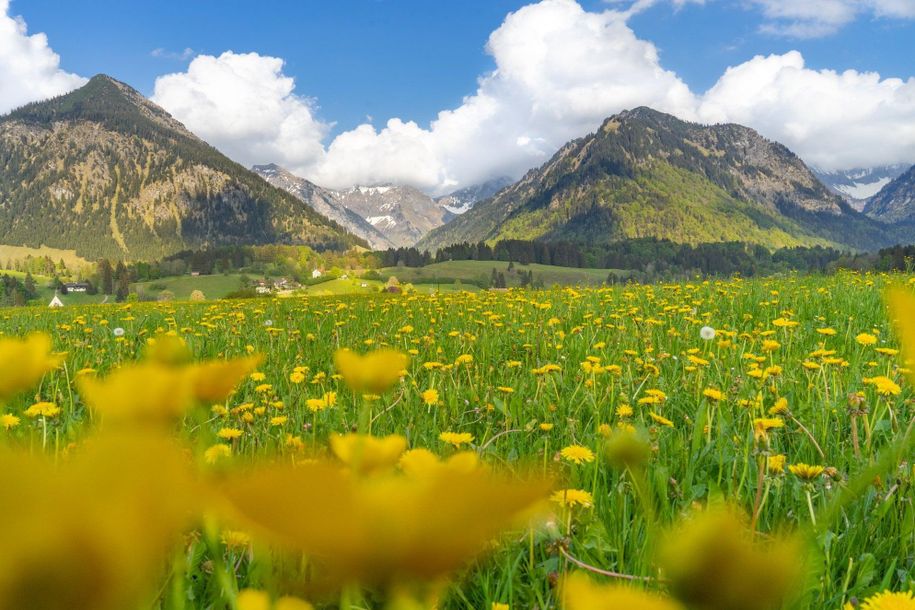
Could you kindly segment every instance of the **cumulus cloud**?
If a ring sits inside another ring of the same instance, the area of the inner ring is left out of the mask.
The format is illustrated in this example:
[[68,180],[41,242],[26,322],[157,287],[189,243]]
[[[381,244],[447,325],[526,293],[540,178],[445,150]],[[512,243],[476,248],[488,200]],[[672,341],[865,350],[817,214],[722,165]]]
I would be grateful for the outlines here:
[[[187,72],[162,77],[156,82],[154,99],[199,135],[242,162],[277,160],[321,184],[338,187],[359,183],[404,182],[438,193],[497,175],[516,174],[548,158],[563,143],[596,128],[607,115],[629,107],[645,105],[691,117],[695,101],[687,86],[673,73],[662,68],[656,46],[636,37],[619,11],[587,12],[573,0],[544,0],[509,14],[502,25],[490,36],[486,48],[497,68],[480,78],[476,92],[465,98],[459,107],[441,112],[428,128],[396,117],[379,129],[367,123],[339,135],[323,150],[319,141],[329,126],[315,119],[312,103],[293,94],[293,81],[282,74],[282,60],[253,54],[196,57]],[[287,128],[271,131],[277,123]]]
[[314,101],[294,93],[294,80],[282,73],[283,60],[251,53],[243,54],[226,52],[218,57],[203,55],[197,56],[184,72],[161,76],[156,81],[152,101],[164,107],[196,134],[232,158],[244,164],[272,161],[300,170],[320,164],[324,154],[322,142],[330,127],[316,118]]
[[915,18],[915,0],[752,0],[753,4],[759,7],[767,20],[760,28],[765,32],[799,38],[814,38],[832,34],[863,14],[870,14],[879,18]]
[[[325,141],[331,125],[316,118],[314,102],[295,93],[293,80],[283,74],[281,59],[251,54],[196,57],[186,72],[161,77],[156,83],[154,99],[206,140],[243,163],[278,162],[319,184],[334,187],[391,182],[410,184],[433,193],[442,193],[500,175],[516,176],[546,160],[564,143],[596,129],[609,114],[644,104],[691,121],[743,123],[789,146],[803,158],[827,170],[915,161],[915,82],[864,72],[808,69],[800,52],[753,58],[730,69],[705,93],[692,92],[676,74],[664,68],[656,46],[638,38],[626,22],[636,3],[616,5],[601,12],[588,12],[573,0],[544,0],[509,14],[485,45],[497,67],[479,79],[477,89],[456,108],[442,111],[428,126],[395,117],[378,128],[367,122]],[[909,0],[868,0],[874,9],[903,16]]]
[[50,47],[46,36],[41,33],[29,35],[25,21],[20,17],[9,15],[9,0],[0,0],[0,113],[5,113],[26,103],[59,95],[74,89],[85,83],[86,79],[60,69],[60,58]]

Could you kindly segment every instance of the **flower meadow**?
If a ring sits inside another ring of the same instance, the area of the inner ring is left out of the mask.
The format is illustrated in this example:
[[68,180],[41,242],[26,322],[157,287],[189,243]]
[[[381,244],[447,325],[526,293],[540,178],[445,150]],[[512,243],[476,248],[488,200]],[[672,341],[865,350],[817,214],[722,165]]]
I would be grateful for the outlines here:
[[759,610],[788,608],[915,609],[914,395],[915,281],[904,275],[834,275],[534,291],[289,298],[7,310],[0,315],[0,610],[29,608],[298,610],[310,608],[613,609]]

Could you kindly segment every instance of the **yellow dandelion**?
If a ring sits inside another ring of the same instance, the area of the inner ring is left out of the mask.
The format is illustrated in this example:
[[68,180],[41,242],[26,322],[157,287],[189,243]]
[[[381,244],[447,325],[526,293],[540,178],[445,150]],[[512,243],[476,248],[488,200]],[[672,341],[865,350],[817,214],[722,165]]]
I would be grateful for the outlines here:
[[560,453],[562,458],[577,465],[581,465],[583,463],[589,463],[594,461],[594,454],[592,450],[586,447],[579,445],[571,445],[562,449]]

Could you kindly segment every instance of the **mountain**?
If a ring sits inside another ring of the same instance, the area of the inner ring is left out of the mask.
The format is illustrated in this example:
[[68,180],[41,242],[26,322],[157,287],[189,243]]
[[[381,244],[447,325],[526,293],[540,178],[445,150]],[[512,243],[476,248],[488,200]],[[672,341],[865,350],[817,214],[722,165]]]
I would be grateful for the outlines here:
[[41,245],[74,250],[85,258],[108,257],[134,260],[155,258],[185,249],[227,244],[285,243],[309,245],[318,248],[342,248],[363,242],[284,191],[277,189],[206,144],[163,110],[126,85],[101,74],[77,90],[51,100],[30,104],[0,118],[0,244],[37,247]]
[[443,206],[454,216],[461,215],[469,210],[478,202],[490,198],[499,191],[513,183],[512,179],[503,176],[461,189],[455,191],[449,194],[435,199],[438,204]]
[[856,212],[840,197],[829,191],[796,155],[782,145],[767,140],[751,129],[733,124],[707,126],[686,122],[648,108],[639,108],[607,118],[597,132],[565,144],[546,164],[527,173],[521,180],[424,237],[417,246],[430,250],[458,242],[495,241],[502,239],[530,239],[600,243],[639,237],[664,238],[683,243],[742,241],[772,247],[814,245],[867,249],[899,242],[905,231],[885,225]]
[[869,200],[864,210],[866,214],[878,220],[893,223],[915,223],[915,165],[907,171],[885,186],[874,196]]
[[878,193],[881,189],[908,169],[907,165],[900,164],[870,168],[861,168],[849,170],[829,171],[812,166],[811,169],[820,181],[834,192],[844,197],[852,207],[859,211],[863,210],[868,199]]
[[431,230],[444,224],[451,216],[450,212],[427,195],[412,187],[406,186],[383,185],[379,186],[356,186],[346,190],[334,192],[337,202],[360,215],[397,247],[413,246],[417,241]]
[[372,249],[381,250],[391,248],[395,245],[360,215],[347,208],[339,202],[339,196],[337,192],[320,187],[274,164],[252,166],[252,171],[274,186],[288,192],[307,204],[321,215],[332,220],[353,234],[365,240]]

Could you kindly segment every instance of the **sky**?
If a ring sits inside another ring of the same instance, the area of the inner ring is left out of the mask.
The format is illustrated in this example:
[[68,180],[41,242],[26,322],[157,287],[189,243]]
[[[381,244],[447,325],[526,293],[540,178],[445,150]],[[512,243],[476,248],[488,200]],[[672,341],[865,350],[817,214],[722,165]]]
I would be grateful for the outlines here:
[[789,146],[809,163],[830,171],[915,161],[915,0],[407,0],[263,1],[255,5],[241,0],[59,2],[55,0],[0,0],[0,112],[71,90],[96,73],[106,73],[137,88],[227,155],[246,165],[276,162],[319,184],[337,188],[360,184],[407,183],[437,195],[502,175],[514,177],[546,161],[564,142],[595,130],[607,116],[642,104],[702,123],[739,122]]

